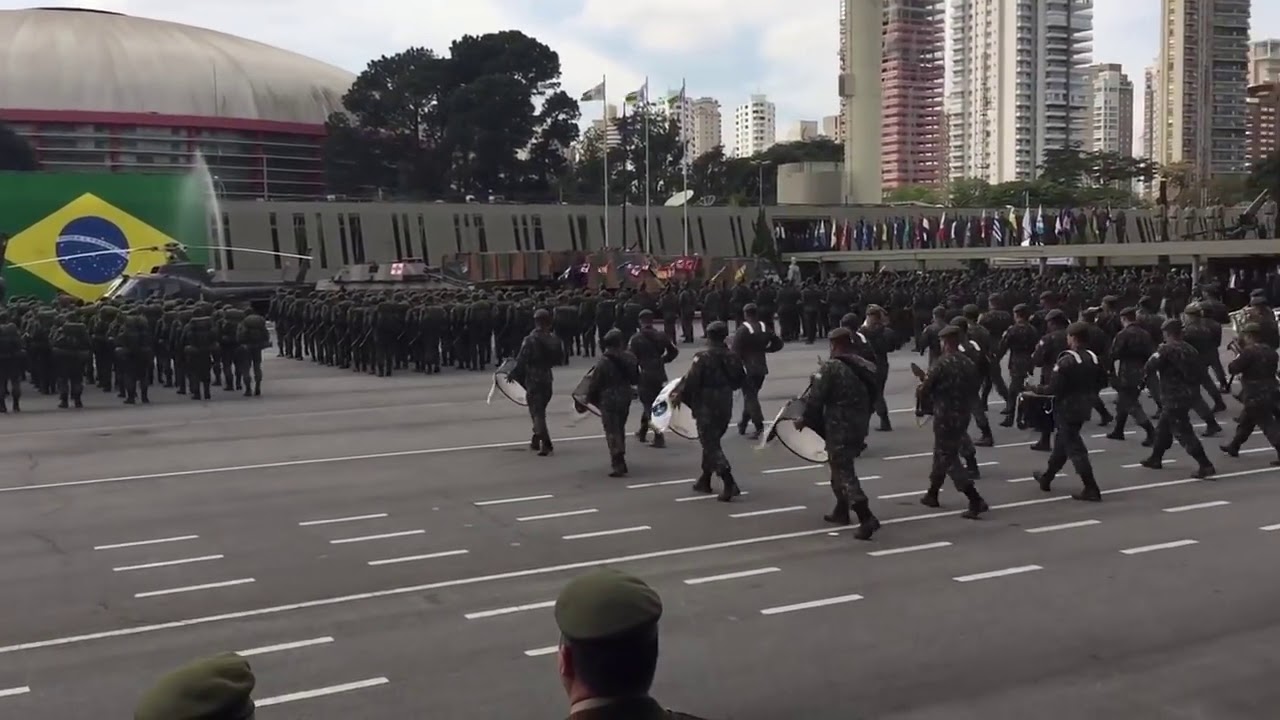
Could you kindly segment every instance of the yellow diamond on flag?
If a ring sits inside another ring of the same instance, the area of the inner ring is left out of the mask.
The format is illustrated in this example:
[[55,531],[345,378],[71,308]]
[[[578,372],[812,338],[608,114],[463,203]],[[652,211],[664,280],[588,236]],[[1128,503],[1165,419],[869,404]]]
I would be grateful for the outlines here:
[[112,281],[124,274],[145,273],[166,262],[165,245],[175,241],[162,232],[91,193],[86,193],[26,229],[10,240],[6,259],[11,265],[19,267],[63,292],[86,301],[96,300],[104,294]]

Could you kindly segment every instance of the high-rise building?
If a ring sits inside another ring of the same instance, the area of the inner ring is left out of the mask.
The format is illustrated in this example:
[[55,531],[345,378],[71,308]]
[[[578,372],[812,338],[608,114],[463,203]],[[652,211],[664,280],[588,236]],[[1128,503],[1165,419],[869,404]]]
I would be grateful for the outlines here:
[[819,125],[818,121],[804,120],[800,120],[790,127],[785,135],[786,141],[791,142],[803,142],[813,140],[819,137]]
[[1249,50],[1249,85],[1255,85],[1266,83],[1280,82],[1280,39],[1267,39],[1251,43]]
[[884,40],[881,76],[884,107],[881,132],[883,187],[889,189],[905,185],[935,185],[941,182],[942,155],[941,128],[943,116],[945,19],[942,0],[884,0]]
[[1092,50],[1093,0],[951,0],[951,91],[947,102],[952,124],[949,128],[949,172],[953,178],[981,178],[993,183],[1034,179],[1046,150],[1088,145],[1091,119],[1089,71]]
[[1155,150],[1156,96],[1159,83],[1159,74],[1158,63],[1144,68],[1143,105],[1143,118],[1140,157],[1147,159],[1155,159]]
[[605,137],[606,146],[611,149],[619,146],[621,142],[621,136],[618,124],[618,107],[613,104],[607,104],[605,108],[605,117],[593,120],[591,124],[592,141],[596,143],[601,136]]
[[1249,97],[1247,102],[1248,114],[1247,134],[1248,144],[1248,163],[1261,162],[1280,149],[1280,81],[1251,85],[1248,90]]
[[821,135],[840,142],[841,117],[837,115],[824,116],[821,121]]
[[1118,154],[1131,157],[1134,153],[1133,134],[1133,121],[1134,91],[1132,83],[1119,64],[1104,63],[1090,66],[1092,114],[1088,148],[1093,151]]
[[701,97],[692,102],[692,122],[690,134],[691,156],[696,158],[714,149],[723,145],[722,132],[722,120],[721,107],[719,101],[710,97]]
[[762,94],[751,95],[748,102],[738,107],[735,112],[734,129],[735,140],[733,154],[738,157],[748,157],[764,151],[776,143],[776,106]]
[[1250,0],[1161,0],[1161,16],[1154,150],[1154,159],[1162,165],[1185,164],[1189,167],[1191,186],[1202,189],[1213,176],[1241,173],[1247,169],[1246,104],[1248,73],[1248,40],[1250,28]]

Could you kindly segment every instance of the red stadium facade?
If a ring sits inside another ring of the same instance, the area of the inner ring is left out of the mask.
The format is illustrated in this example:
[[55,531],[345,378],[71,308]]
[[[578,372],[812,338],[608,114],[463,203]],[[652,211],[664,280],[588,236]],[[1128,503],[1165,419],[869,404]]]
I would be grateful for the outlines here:
[[[345,71],[292,53],[220,33],[177,24],[91,11],[26,10],[0,12],[0,59],[7,59],[12,67],[37,68],[35,79],[22,75],[4,78],[5,92],[0,94],[0,118],[33,144],[41,168],[49,171],[188,172],[202,157],[214,179],[215,191],[227,198],[301,199],[325,196],[322,155],[326,116],[336,110],[353,77]],[[48,57],[48,48],[66,44],[42,42],[41,35],[67,35],[90,39],[69,51],[77,57]],[[82,73],[67,69],[95,62],[105,66]],[[54,78],[39,78],[39,67],[53,67]],[[31,53],[44,52],[40,65],[28,64]]]

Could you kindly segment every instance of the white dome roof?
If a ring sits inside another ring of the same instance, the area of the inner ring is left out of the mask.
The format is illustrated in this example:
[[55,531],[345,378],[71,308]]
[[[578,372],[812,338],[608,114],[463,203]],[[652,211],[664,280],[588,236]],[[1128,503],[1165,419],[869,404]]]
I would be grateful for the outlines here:
[[175,23],[102,12],[70,9],[0,10],[0,106],[7,109],[147,113],[319,124],[341,107],[341,99],[356,77],[345,70],[301,55],[223,33]]

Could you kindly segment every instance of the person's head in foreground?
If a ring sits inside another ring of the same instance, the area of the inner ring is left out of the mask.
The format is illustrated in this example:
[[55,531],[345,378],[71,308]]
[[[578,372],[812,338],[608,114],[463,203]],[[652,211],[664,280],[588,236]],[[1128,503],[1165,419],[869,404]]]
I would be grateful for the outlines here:
[[250,696],[255,686],[255,677],[247,661],[238,655],[229,653],[193,662],[165,675],[139,699],[134,716],[135,720],[254,720],[255,706]]

